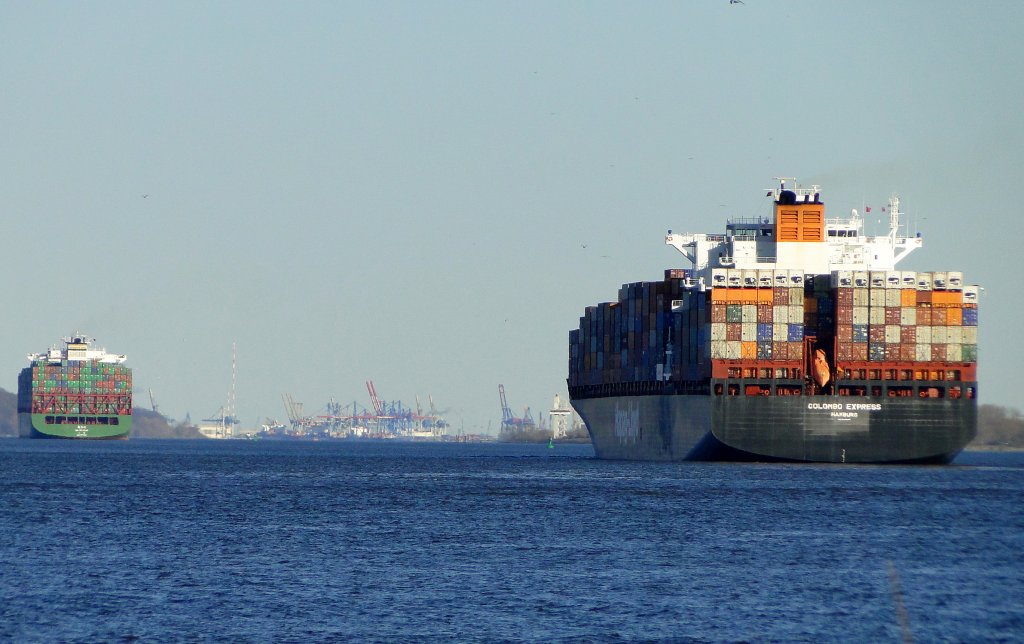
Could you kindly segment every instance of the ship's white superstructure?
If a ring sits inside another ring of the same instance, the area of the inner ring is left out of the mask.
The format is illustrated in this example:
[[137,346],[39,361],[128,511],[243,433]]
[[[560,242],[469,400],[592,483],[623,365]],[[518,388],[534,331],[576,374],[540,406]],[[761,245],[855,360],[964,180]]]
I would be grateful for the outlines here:
[[864,222],[855,209],[849,218],[825,218],[818,185],[809,188],[786,188],[787,178],[781,179],[779,186],[766,194],[775,201],[775,221],[765,218],[742,218],[729,220],[725,234],[675,234],[670,230],[666,236],[666,244],[673,246],[693,263],[692,279],[711,287],[714,269],[734,269],[745,271],[789,271],[801,277],[806,274],[828,274],[834,271],[867,272],[894,271],[896,265],[914,250],[924,245],[920,235],[912,237],[900,236],[899,197],[893,196],[889,202],[890,230],[886,236],[869,236],[864,233]]
[[43,360],[51,364],[59,364],[63,361],[82,362],[96,362],[108,364],[119,364],[126,361],[127,355],[110,354],[105,348],[92,348],[90,344],[96,340],[80,334],[62,338],[64,347],[52,347],[45,353],[28,354],[28,359],[32,362]]

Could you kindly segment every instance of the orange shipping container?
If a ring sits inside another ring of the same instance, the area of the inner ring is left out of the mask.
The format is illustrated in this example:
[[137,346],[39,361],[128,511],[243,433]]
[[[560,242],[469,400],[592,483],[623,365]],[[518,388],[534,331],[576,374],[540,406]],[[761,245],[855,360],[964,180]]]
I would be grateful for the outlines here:
[[947,318],[946,323],[950,326],[961,326],[963,323],[962,309],[955,306],[951,306],[946,309],[947,313]]
[[750,289],[742,288],[740,289],[727,289],[727,301],[735,303],[757,303],[757,289]]
[[757,342],[741,342],[741,359],[757,359]]
[[932,303],[935,304],[957,305],[962,304],[962,292],[958,291],[934,291],[932,294]]
[[917,292],[916,289],[901,289],[901,306],[914,306],[916,303]]

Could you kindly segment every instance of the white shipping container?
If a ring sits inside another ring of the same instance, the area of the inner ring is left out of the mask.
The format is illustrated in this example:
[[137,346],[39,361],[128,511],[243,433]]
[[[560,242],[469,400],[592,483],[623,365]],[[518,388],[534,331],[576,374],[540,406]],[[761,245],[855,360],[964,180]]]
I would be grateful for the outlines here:
[[787,288],[791,285],[789,281],[790,275],[790,271],[783,269],[777,269],[773,271],[774,282],[774,286],[778,288]]
[[728,287],[733,288],[737,288],[742,286],[742,272],[738,269],[727,269],[727,279]]
[[853,272],[851,271],[841,270],[843,271],[832,271],[830,284],[832,288],[844,288],[853,286]]
[[869,284],[871,289],[875,289],[877,288],[884,289],[886,282],[886,276],[884,271],[869,271]]
[[741,326],[741,340],[744,342],[757,342],[757,322],[744,322]]
[[933,277],[931,272],[917,272],[917,281],[916,288],[920,291],[930,291],[933,287]]
[[790,304],[789,309],[789,323],[794,324],[804,324],[804,307],[801,299],[799,304]]
[[869,310],[869,324],[874,325],[885,325],[885,308],[880,306],[878,307],[871,307]]
[[727,359],[727,347],[728,343],[724,340],[712,340],[711,345],[710,355],[712,359],[719,360]]
[[727,336],[726,327],[726,323],[711,323],[711,338],[712,342],[724,342]]
[[943,271],[933,272],[933,290],[946,290],[948,286],[948,276],[947,272]]
[[891,344],[899,344],[901,340],[901,327],[898,325],[885,325],[885,342]]
[[932,326],[931,342],[934,344],[946,344],[948,341],[948,327],[944,326]]
[[963,274],[959,271],[949,271],[947,277],[947,289],[957,291],[961,290],[963,287]]
[[804,289],[801,287],[794,287],[790,288],[789,295],[789,303],[792,307],[792,305],[798,305],[803,306],[804,298]]
[[753,269],[744,269],[741,271],[742,279],[742,286],[745,288],[755,288],[757,285],[757,271]]
[[961,339],[963,344],[972,345],[977,343],[977,327],[961,327]]
[[899,307],[901,304],[901,291],[898,289],[886,289],[885,294],[885,306],[890,307]]
[[773,271],[770,269],[757,269],[757,284],[758,288],[772,288],[774,279]]
[[[869,324],[870,320],[869,315],[869,308],[866,306],[855,306],[853,309],[853,313],[852,324]],[[882,317],[884,322],[884,314],[883,312]]]
[[901,285],[901,273],[898,271],[888,271],[885,273],[886,277],[886,288],[893,289],[899,289]]
[[854,271],[853,280],[853,284],[855,288],[869,288],[869,275],[867,271]]
[[917,274],[913,271],[901,271],[901,288],[916,288]]
[[789,283],[792,288],[798,288],[802,291],[804,284],[805,278],[803,272],[795,270],[791,270],[789,273]]
[[932,326],[918,326],[916,332],[916,340],[919,345],[923,343],[928,344],[932,342]]
[[757,308],[756,304],[744,304],[742,307],[742,316],[741,321],[744,323],[757,323]]
[[931,343],[922,343],[920,340],[920,332],[917,340],[919,340],[916,346],[916,360],[918,361],[927,362],[931,360]]
[[727,280],[727,269],[715,268],[711,270],[711,287],[726,287],[728,283]]
[[963,343],[963,331],[964,327],[956,326],[946,326],[947,339],[947,343],[952,344],[959,344]]
[[779,323],[777,322],[773,324],[773,341],[778,342],[788,342],[788,333],[789,325],[785,323]]
[[963,287],[963,299],[964,303],[976,304],[978,303],[979,287],[975,285],[971,285]]
[[900,324],[906,326],[912,326],[916,325],[916,307],[901,307],[900,313],[901,315]]
[[854,289],[853,294],[853,305],[867,307],[870,303],[869,291],[866,289]]
[[946,360],[952,362],[958,362],[963,360],[962,353],[962,345],[958,343],[947,344],[947,353]]
[[726,341],[726,359],[735,360],[741,359],[741,342],[737,341]]
[[[789,316],[790,306],[786,305],[773,306],[773,321],[776,323],[789,323]],[[799,322],[802,323],[802,318]]]

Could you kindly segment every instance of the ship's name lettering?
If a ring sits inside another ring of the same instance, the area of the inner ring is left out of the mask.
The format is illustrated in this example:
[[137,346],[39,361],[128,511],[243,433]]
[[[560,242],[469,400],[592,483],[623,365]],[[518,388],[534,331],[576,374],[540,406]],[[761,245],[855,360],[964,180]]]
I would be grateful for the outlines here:
[[807,404],[807,409],[812,410],[839,411],[880,411],[883,406],[879,403],[816,403],[812,402]]
[[627,404],[626,409],[622,409],[616,404],[615,417],[615,425],[614,432],[620,443],[634,442],[638,439],[640,425],[639,418],[639,407],[634,404]]

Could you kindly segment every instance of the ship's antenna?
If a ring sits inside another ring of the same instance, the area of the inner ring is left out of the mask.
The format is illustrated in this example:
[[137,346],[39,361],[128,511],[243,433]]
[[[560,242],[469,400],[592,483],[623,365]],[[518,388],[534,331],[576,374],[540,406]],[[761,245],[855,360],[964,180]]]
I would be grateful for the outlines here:
[[892,244],[895,245],[899,226],[899,219],[901,214],[899,211],[899,197],[896,195],[892,195],[889,200],[890,218],[890,230],[889,237]]

